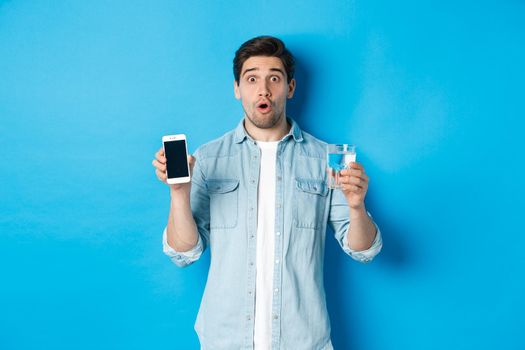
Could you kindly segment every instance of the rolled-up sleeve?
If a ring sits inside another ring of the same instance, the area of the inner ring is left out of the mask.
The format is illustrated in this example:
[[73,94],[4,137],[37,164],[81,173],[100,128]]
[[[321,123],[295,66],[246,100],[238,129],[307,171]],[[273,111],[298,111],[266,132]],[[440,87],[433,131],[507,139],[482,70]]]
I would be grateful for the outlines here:
[[352,250],[348,245],[348,230],[350,225],[349,212],[349,208],[346,200],[342,192],[338,190],[334,190],[330,199],[329,218],[328,222],[334,232],[334,235],[344,252],[353,258],[353,259],[362,263],[368,263],[373,260],[376,255],[382,250],[382,238],[380,230],[376,223],[373,220],[372,216],[368,213],[376,228],[376,235],[373,244],[367,250],[359,251]]
[[[344,251],[354,259],[358,261],[363,263],[367,263],[373,260],[376,255],[378,255],[382,248],[382,240],[381,233],[378,227],[374,222],[376,229],[376,234],[375,238],[371,247],[365,250],[359,251],[354,250],[349,247],[348,242],[348,232],[344,235],[343,242],[342,246]],[[371,217],[370,213],[367,214]]]
[[199,236],[197,244],[193,248],[188,251],[184,252],[179,252],[174,249],[168,244],[167,239],[167,232],[165,227],[163,234],[163,252],[171,259],[173,263],[180,267],[184,267],[189,265],[199,259],[204,249],[203,241],[200,235]]

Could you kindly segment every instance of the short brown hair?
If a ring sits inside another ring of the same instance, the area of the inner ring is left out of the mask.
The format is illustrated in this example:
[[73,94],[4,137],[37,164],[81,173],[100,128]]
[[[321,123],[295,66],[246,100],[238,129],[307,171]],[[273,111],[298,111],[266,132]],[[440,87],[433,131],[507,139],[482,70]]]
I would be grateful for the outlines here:
[[278,57],[282,62],[286,72],[287,78],[287,82],[290,83],[294,76],[295,66],[295,60],[292,54],[285,46],[284,42],[275,37],[269,36],[259,36],[244,42],[236,52],[233,62],[233,68],[235,80],[238,84],[242,68],[245,61],[254,56]]

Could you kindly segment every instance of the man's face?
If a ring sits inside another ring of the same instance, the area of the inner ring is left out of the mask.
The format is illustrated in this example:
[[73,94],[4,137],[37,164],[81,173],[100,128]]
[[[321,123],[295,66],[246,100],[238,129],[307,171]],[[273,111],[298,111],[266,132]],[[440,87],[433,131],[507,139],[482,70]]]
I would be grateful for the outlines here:
[[286,100],[292,98],[295,87],[295,80],[292,79],[288,85],[286,72],[281,60],[277,57],[253,56],[246,60],[242,67],[239,82],[234,82],[234,89],[235,97],[241,100],[244,111],[246,116],[252,124],[259,128],[264,129],[272,128],[286,116]]

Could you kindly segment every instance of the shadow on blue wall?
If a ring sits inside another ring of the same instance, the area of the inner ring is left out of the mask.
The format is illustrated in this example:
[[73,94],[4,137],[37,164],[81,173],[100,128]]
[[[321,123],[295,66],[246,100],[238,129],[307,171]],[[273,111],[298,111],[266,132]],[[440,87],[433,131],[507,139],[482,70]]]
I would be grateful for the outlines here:
[[287,115],[295,120],[302,127],[305,120],[304,116],[309,100],[309,94],[312,90],[309,86],[309,67],[307,67],[307,61],[300,57],[299,57],[294,53],[296,57],[295,78],[297,83],[295,92],[293,98],[287,101]]

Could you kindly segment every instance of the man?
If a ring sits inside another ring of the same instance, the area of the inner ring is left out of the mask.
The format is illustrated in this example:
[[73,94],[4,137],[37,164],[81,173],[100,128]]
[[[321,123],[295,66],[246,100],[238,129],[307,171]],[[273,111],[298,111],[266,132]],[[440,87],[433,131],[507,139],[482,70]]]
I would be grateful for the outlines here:
[[[342,190],[329,190],[326,184],[326,144],[301,130],[295,121],[286,117],[286,101],[293,96],[296,84],[294,77],[294,58],[279,39],[271,37],[257,37],[246,42],[237,50],[234,60],[234,95],[241,101],[245,114],[238,126],[220,138],[202,146],[189,159],[192,170],[192,184],[170,185],[171,202],[168,222],[164,234],[164,252],[179,266],[186,266],[197,260],[208,245],[212,251],[208,278],[195,326],[202,349],[332,349],[323,282],[323,267],[326,225],[330,223],[343,250],[358,261],[368,262],[380,251],[382,244],[380,233],[366,211],[364,201],[368,186],[368,178],[361,164],[352,163],[349,169],[343,170],[340,179]],[[166,182],[166,161],[161,147],[153,163],[160,181]]]

